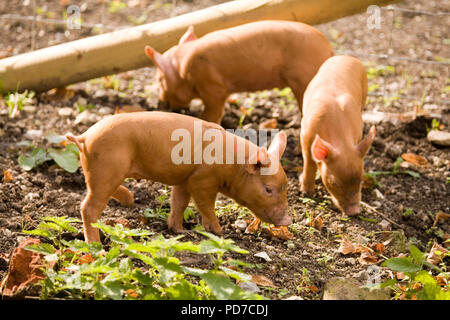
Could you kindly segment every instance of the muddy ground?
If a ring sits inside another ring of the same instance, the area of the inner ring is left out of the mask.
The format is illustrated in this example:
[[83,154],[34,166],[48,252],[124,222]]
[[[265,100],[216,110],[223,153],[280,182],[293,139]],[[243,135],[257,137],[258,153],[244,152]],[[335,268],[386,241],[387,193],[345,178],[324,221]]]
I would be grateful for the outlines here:
[[[301,296],[306,299],[320,299],[327,280],[336,276],[354,278],[363,285],[368,277],[367,269],[370,264],[380,265],[383,260],[406,251],[408,241],[415,244],[423,251],[428,252],[434,241],[441,243],[450,235],[449,221],[441,221],[433,228],[436,215],[439,211],[450,214],[450,154],[448,148],[432,145],[426,139],[427,129],[437,124],[442,129],[449,130],[449,65],[391,59],[379,59],[370,55],[387,53],[392,56],[448,63],[449,51],[448,16],[434,16],[403,12],[382,10],[380,29],[368,30],[366,23],[368,14],[361,14],[318,26],[332,43],[338,53],[350,51],[357,53],[368,69],[371,91],[366,110],[403,113],[403,121],[378,123],[376,139],[365,159],[366,172],[393,170],[395,160],[404,153],[412,153],[426,157],[427,166],[404,168],[420,173],[419,178],[406,174],[390,174],[376,176],[379,186],[367,184],[363,191],[362,201],[367,204],[360,216],[347,219],[332,206],[323,186],[319,180],[314,197],[308,198],[298,190],[298,178],[303,162],[295,150],[298,140],[300,124],[296,104],[291,95],[279,90],[238,94],[228,106],[222,124],[226,128],[255,128],[268,119],[277,118],[277,128],[286,130],[289,135],[287,149],[283,157],[283,164],[289,179],[288,199],[295,223],[289,227],[295,238],[287,241],[272,238],[263,228],[256,234],[245,234],[235,224],[236,220],[249,217],[246,211],[227,198],[219,196],[216,210],[225,236],[251,252],[238,258],[261,266],[246,272],[266,275],[277,288],[263,288],[261,293],[273,299]],[[36,227],[41,217],[52,215],[65,215],[80,218],[79,207],[86,192],[81,167],[75,174],[68,173],[50,161],[28,172],[19,167],[17,158],[28,150],[17,142],[29,141],[36,146],[49,146],[44,136],[48,131],[81,133],[96,121],[125,106],[138,106],[146,110],[157,110],[156,92],[153,82],[153,67],[71,85],[60,97],[47,93],[40,94],[13,119],[9,119],[6,104],[0,100],[0,167],[12,174],[12,181],[0,183],[0,279],[7,273],[10,253],[25,236],[20,230]],[[109,2],[83,0],[81,17],[85,23],[102,23],[112,26],[122,26],[157,20],[223,2],[207,0],[177,1],[124,1],[132,6],[114,13],[109,12]],[[4,19],[1,24],[0,47],[3,56],[14,54],[96,34],[107,29],[89,28],[69,31],[57,26]],[[136,205],[130,209],[111,200],[103,213],[102,220],[127,219],[132,228],[145,228],[172,237],[165,221],[154,218],[142,219],[144,209],[170,205],[157,199],[165,192],[165,187],[158,183],[141,180],[124,183],[135,193]],[[33,11],[33,2],[20,0],[0,3],[0,13],[32,15],[36,12],[43,16],[60,19],[69,1],[37,1]],[[343,235],[366,246],[392,239],[384,252],[373,261],[361,258],[359,254],[342,255],[338,250]],[[450,11],[443,1],[402,1],[398,7],[431,12]],[[322,217],[323,224],[320,230],[308,226],[307,220],[310,215]],[[187,114],[197,115],[202,102],[193,102]],[[265,251],[272,260],[268,262],[253,255]],[[198,215],[184,225],[192,229],[199,221]],[[187,254],[185,259],[194,264],[200,263]],[[195,235],[187,235],[185,240],[199,240]],[[364,132],[371,126],[367,121]],[[251,110],[243,117],[244,109]],[[85,117],[79,115],[86,108]],[[383,270],[384,279],[389,274]]]

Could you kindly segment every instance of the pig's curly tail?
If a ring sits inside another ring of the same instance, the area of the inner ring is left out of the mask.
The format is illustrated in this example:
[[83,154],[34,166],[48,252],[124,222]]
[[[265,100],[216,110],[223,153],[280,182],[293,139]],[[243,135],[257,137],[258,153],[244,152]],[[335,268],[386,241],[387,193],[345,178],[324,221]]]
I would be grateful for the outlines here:
[[73,134],[69,132],[70,133],[65,134],[65,137],[69,140],[75,143],[79,150],[84,153],[84,141],[86,139],[82,136],[74,136]]

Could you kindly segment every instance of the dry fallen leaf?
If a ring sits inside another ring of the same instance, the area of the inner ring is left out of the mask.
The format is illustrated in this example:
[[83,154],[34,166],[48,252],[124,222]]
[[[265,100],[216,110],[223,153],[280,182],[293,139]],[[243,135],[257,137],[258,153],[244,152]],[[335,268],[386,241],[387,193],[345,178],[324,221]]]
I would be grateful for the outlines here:
[[65,101],[70,99],[74,97],[75,93],[75,91],[71,89],[67,89],[67,87],[62,87],[58,88],[55,88],[48,91],[45,95],[49,100],[54,101]]
[[274,227],[276,226],[270,226],[268,230],[270,235],[273,237],[278,238],[284,240],[289,240],[293,239],[293,234],[288,230],[286,226]]
[[418,155],[411,153],[406,153],[401,155],[402,159],[407,162],[411,163],[418,166],[426,166],[428,163],[427,159],[419,155]]
[[338,248],[338,252],[339,252],[345,255],[354,253],[358,252],[358,245],[351,242],[349,238],[345,236],[342,239],[340,247]]
[[438,285],[441,286],[448,286],[448,280],[444,277],[446,276],[441,275],[437,275],[435,278],[437,282]]
[[374,253],[374,251],[368,248],[364,247],[362,248],[361,249],[361,254],[357,261],[359,261],[361,265],[372,264],[374,264],[378,262],[378,258]]
[[312,228],[313,227],[317,229],[317,230],[321,231],[321,230],[323,226],[323,220],[322,218],[318,216],[318,217],[313,220]]
[[2,182],[5,183],[9,183],[13,180],[13,176],[12,175],[7,169],[3,169],[3,174],[4,174]]
[[274,285],[272,281],[263,275],[252,275],[252,277],[251,281],[255,283],[260,286],[264,286],[269,287],[276,288],[278,287]]
[[249,224],[245,230],[245,233],[249,233],[251,234],[258,230],[259,226],[261,222],[261,220],[255,217],[253,221]]
[[377,243],[372,246],[372,248],[378,253],[383,253],[385,251],[385,247],[384,243]]
[[126,292],[127,295],[131,297],[136,298],[138,297],[138,293],[133,289],[128,289]]
[[441,211],[439,211],[436,215],[435,222],[434,220],[433,227],[437,225],[439,219],[440,220],[445,220],[449,218],[450,218],[450,214],[445,213]]
[[277,127],[277,120],[275,119],[269,119],[265,121],[261,123],[260,122],[259,129],[276,129]]
[[90,253],[86,254],[80,257],[78,261],[78,264],[85,264],[93,262],[95,260],[92,255],[93,254]]
[[115,226],[117,224],[121,224],[126,228],[130,228],[130,223],[127,219],[123,218],[113,218],[111,219],[107,219],[105,222],[105,224],[111,226]]
[[426,261],[434,265],[436,265],[440,263],[443,257],[443,253],[447,253],[449,251],[448,250],[440,245],[436,242],[434,242],[429,254],[427,257]]

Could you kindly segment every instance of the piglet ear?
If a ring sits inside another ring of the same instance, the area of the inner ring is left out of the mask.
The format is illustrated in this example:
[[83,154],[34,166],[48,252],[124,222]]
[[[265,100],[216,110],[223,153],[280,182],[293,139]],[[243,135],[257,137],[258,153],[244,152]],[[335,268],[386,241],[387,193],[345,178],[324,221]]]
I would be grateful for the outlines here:
[[248,163],[246,167],[248,172],[252,174],[262,167],[265,167],[270,166],[270,159],[266,148],[264,147],[260,147],[262,148],[257,148],[254,153],[249,156]]
[[332,149],[331,145],[324,140],[320,138],[320,137],[317,133],[316,136],[311,147],[312,154],[313,158],[316,162],[328,160],[326,159],[329,157],[330,149]]
[[270,154],[276,155],[280,160],[285,150],[287,143],[287,137],[285,132],[284,131],[280,131],[274,138],[271,143],[268,152]]
[[180,39],[178,45],[180,45],[190,41],[196,40],[197,38],[197,37],[194,32],[194,27],[192,26],[190,26],[183,36]]
[[145,54],[150,58],[157,68],[159,68],[169,81],[171,81],[175,79],[176,78],[175,74],[175,70],[172,64],[169,59],[160,53],[149,46],[145,46]]
[[356,147],[356,148],[362,158],[363,158],[369,149],[374,139],[376,133],[376,129],[375,126],[372,126],[369,131],[369,132],[366,136]]

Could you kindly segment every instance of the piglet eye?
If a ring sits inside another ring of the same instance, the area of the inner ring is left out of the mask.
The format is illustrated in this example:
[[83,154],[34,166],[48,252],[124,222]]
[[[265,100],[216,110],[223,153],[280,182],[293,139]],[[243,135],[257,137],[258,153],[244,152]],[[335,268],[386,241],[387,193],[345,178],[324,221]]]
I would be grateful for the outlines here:
[[272,193],[272,188],[268,187],[270,186],[265,186],[265,190],[267,194],[271,195]]

